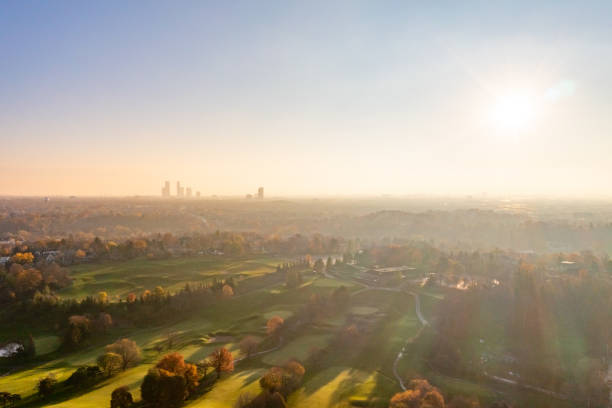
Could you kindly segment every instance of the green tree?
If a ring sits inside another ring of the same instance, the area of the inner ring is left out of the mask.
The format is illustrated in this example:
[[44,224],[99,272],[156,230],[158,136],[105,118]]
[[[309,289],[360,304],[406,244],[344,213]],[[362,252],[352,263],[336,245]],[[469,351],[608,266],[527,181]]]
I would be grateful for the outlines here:
[[77,368],[65,382],[66,385],[74,387],[83,388],[90,386],[99,380],[103,377],[103,373],[99,366],[95,365],[91,366],[82,366]]
[[97,358],[97,363],[100,368],[107,377],[109,377],[121,371],[123,367],[123,358],[119,354],[111,352],[107,352]]
[[36,387],[38,394],[44,399],[45,399],[54,392],[57,384],[57,379],[53,375],[49,375],[45,377],[38,380]]
[[316,272],[321,274],[325,272],[326,269],[324,261],[320,258],[318,258],[315,262],[313,268],[315,271]]

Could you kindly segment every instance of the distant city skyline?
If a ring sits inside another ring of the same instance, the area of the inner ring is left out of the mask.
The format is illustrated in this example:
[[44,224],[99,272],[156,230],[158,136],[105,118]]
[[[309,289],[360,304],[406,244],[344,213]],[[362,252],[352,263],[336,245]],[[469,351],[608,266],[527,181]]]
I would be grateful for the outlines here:
[[[161,198],[169,198],[173,197],[180,198],[199,198],[202,196],[200,190],[194,190],[189,186],[183,186],[180,180],[176,180],[176,185],[175,194],[172,194],[172,191],[170,187],[172,181],[166,180],[161,188]],[[264,197],[264,187],[259,187],[257,191],[257,198],[263,201]],[[252,194],[247,194],[247,198],[252,198]]]
[[0,3],[0,108],[0,195],[160,196],[160,180],[182,180],[185,186],[198,186],[202,196],[257,194],[252,188],[262,184],[276,195],[480,194],[524,194],[581,196],[612,195],[609,178],[612,173],[612,121],[610,96],[612,92],[612,3],[606,1],[580,2],[479,1],[403,2],[398,1],[220,2],[185,1],[178,4],[165,1],[136,2],[14,1]]

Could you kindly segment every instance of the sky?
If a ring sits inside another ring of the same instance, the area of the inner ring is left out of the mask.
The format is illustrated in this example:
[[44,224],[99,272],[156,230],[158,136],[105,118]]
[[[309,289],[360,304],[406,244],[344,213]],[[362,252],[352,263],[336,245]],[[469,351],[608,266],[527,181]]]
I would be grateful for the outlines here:
[[494,194],[611,195],[612,163],[612,2],[446,1],[427,2],[391,1],[57,1],[3,0],[0,9],[0,195],[158,195],[164,180],[180,181],[205,195],[243,195],[265,185],[267,195]]

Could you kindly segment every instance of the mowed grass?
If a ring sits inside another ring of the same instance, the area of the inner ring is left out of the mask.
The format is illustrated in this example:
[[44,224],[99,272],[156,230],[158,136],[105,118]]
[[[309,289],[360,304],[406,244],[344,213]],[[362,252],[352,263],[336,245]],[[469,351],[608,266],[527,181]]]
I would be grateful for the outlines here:
[[[118,281],[124,274],[119,290],[116,294],[133,287],[130,283],[147,274],[151,286],[163,285],[165,275],[175,275],[173,279],[194,282],[196,277],[223,277],[227,276],[258,277],[275,270],[277,262],[268,258],[223,260],[200,257],[194,258],[159,261],[138,260],[106,265],[80,265],[74,274],[75,280],[74,285],[68,289],[75,296],[95,295],[98,287],[92,288],[88,281],[100,279],[100,282]],[[166,340],[168,332],[174,333],[182,343],[195,342],[215,330],[226,330],[236,326],[246,330],[263,330],[265,319],[260,315],[253,321],[241,321],[248,315],[256,311],[248,306],[257,298],[258,310],[270,301],[261,297],[267,292],[263,290],[243,297],[238,297],[203,310],[201,314],[188,319],[167,325],[142,329],[117,329],[109,334],[107,344],[120,337],[128,337],[137,342],[147,357],[140,371],[133,369],[129,372],[141,381],[149,366],[154,363],[159,356],[151,352],[153,346]],[[51,374],[59,381],[67,379],[74,370],[83,365],[94,364],[97,357],[104,352],[104,344],[69,354],[43,362],[36,366],[23,369],[15,368],[0,378],[0,391],[16,393],[25,398],[35,393],[36,384],[39,379]],[[38,356],[56,351],[60,341],[59,337],[47,334],[34,337]],[[107,405],[110,392],[103,383],[94,390],[79,396],[77,402],[83,406],[98,406],[96,394],[104,395],[104,405]],[[211,344],[211,345],[189,349],[186,357],[196,360],[206,357],[215,348],[225,345],[237,353],[236,346],[232,344]],[[123,375],[108,379],[108,388],[125,385]],[[61,406],[75,406],[70,399],[70,405]]]
[[187,402],[186,406],[190,408],[229,408],[233,407],[240,394],[247,392],[254,396],[261,392],[258,381],[265,372],[265,369],[248,369],[237,372],[226,378],[222,379],[215,384],[212,390],[203,396],[196,400]]
[[279,350],[269,353],[262,358],[262,362],[271,365],[281,365],[290,359],[294,358],[302,361],[306,359],[310,351],[314,347],[322,348],[327,345],[332,336],[328,334],[315,334],[302,336],[284,345]]
[[355,306],[350,309],[351,313],[358,315],[370,315],[375,313],[378,312],[378,309],[373,307],[365,306]]
[[50,353],[58,349],[60,345],[61,340],[58,336],[52,335],[42,335],[34,338],[34,342],[37,355],[42,355]]
[[197,257],[177,258],[158,260],[140,259],[102,264],[83,264],[71,268],[71,275],[74,280],[72,285],[60,291],[61,296],[67,298],[82,298],[89,295],[95,295],[101,291],[105,291],[111,296],[111,300],[124,297],[131,292],[138,294],[145,290],[151,290],[157,286],[161,286],[172,291],[176,291],[182,288],[188,282],[193,283],[209,281],[215,278],[222,279],[232,277],[236,279],[242,279],[260,276],[275,271],[276,266],[284,261],[279,259],[267,257],[244,259],[236,258],[232,259],[212,256],[195,256]]
[[[299,289],[286,289],[281,281],[270,285],[270,277],[265,275],[275,270],[277,261],[263,258],[248,260],[201,259],[154,261],[139,260],[118,264],[79,266],[73,291],[75,296],[96,295],[98,288],[90,285],[92,279],[104,282],[119,282],[116,292],[108,291],[113,295],[123,296],[144,281],[141,276],[150,274],[147,289],[159,285],[172,289],[167,276],[176,274],[172,281],[183,282],[226,276],[255,277],[251,284],[259,279],[266,285],[247,285],[251,288],[258,288],[202,309],[188,318],[161,326],[142,329],[116,329],[109,337],[128,337],[136,341],[143,350],[145,358],[141,364],[107,380],[80,394],[67,395],[49,403],[36,402],[31,406],[75,407],[108,406],[112,390],[123,385],[128,386],[136,398],[140,398],[139,387],[148,369],[166,353],[175,350],[183,354],[188,361],[196,362],[203,359],[219,346],[227,347],[235,357],[239,357],[238,344],[245,335],[265,336],[265,321],[276,314],[286,319],[309,301],[313,294],[329,294],[336,288],[343,285],[354,291],[360,287],[340,280],[315,277]],[[241,393],[248,391],[255,395],[261,391],[257,380],[270,366],[282,364],[292,358],[306,360],[312,347],[326,348],[345,322],[345,317],[352,313],[364,318],[374,314],[372,332],[363,332],[369,338],[363,349],[346,357],[330,356],[331,360],[306,375],[302,388],[289,398],[289,406],[295,408],[337,408],[350,406],[351,401],[385,407],[391,395],[400,390],[390,371],[391,364],[405,340],[416,332],[419,326],[414,313],[414,302],[411,296],[383,291],[366,291],[353,296],[350,307],[340,312],[334,312],[326,319],[338,322],[334,325],[318,324],[287,340],[280,349],[237,364],[234,373],[226,375],[205,394],[185,404],[189,407],[232,407]],[[95,362],[96,357],[102,353],[107,342],[86,350],[63,356],[35,367],[0,378],[0,391],[18,392],[25,398],[34,393],[36,381],[52,372],[60,381],[67,378],[78,366]],[[164,344],[169,332],[176,335],[174,349],[156,353],[153,346]],[[42,349],[52,350],[54,340],[46,337],[35,338]],[[220,340],[212,343],[207,342],[216,335]],[[141,272],[140,267],[151,268]],[[185,283],[174,283],[180,287]]]
[[91,391],[72,399],[62,402],[44,406],[58,408],[85,408],[97,406],[100,407],[109,405],[110,395],[115,388],[122,386],[127,386],[132,394],[136,399],[140,399],[140,385],[149,368],[154,365],[149,363],[147,364],[141,364],[136,367],[127,370],[99,384]]
[[382,402],[381,398],[377,397],[380,393],[380,384],[384,383],[392,385],[389,381],[376,372],[367,372],[343,366],[333,366],[322,371],[311,378],[298,390],[290,396],[287,402],[289,407],[298,408],[318,407],[323,408],[337,408],[352,407],[351,402],[362,402],[367,404],[371,403]]

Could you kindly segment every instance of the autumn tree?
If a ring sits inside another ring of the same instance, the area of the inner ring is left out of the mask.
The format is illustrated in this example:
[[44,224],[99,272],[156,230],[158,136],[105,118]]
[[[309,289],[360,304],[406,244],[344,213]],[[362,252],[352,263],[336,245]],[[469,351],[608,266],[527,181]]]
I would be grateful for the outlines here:
[[430,385],[427,380],[421,379],[415,379],[410,382],[409,388],[405,391],[395,394],[390,401],[389,408],[445,408],[444,398],[438,389]]
[[143,400],[153,406],[162,408],[179,406],[190,395],[194,392],[199,383],[198,378],[197,366],[185,362],[183,356],[178,353],[172,353],[163,357],[154,368],[150,369],[143,381],[141,385],[141,393]]
[[248,358],[256,351],[259,345],[259,342],[257,338],[253,336],[249,335],[242,339],[239,346],[240,346],[241,353],[245,355],[247,359]]
[[30,252],[18,252],[10,258],[13,263],[22,264],[29,264],[34,262],[34,255]]
[[232,287],[229,285],[225,284],[222,288],[222,295],[227,298],[227,297],[231,297],[234,295],[234,291]]
[[199,378],[197,368],[194,364],[186,363],[182,355],[175,352],[166,355],[160,360],[156,366],[159,369],[183,376],[185,379],[187,389],[190,394],[195,390],[199,383]]
[[231,354],[226,348],[222,347],[222,348],[217,349],[210,354],[208,358],[210,365],[214,369],[217,374],[217,379],[219,379],[222,372],[229,372],[233,371],[234,367],[234,360]]
[[133,397],[129,390],[125,385],[121,387],[117,388],[112,392],[111,396],[111,400],[110,404],[111,408],[129,408],[133,403]]
[[271,393],[277,391],[281,388],[282,384],[283,370],[279,367],[272,367],[260,378],[259,383],[261,388]]
[[102,312],[98,314],[98,316],[95,321],[95,326],[96,330],[101,332],[106,333],[109,328],[113,325],[113,321],[111,315],[107,313]]
[[31,296],[36,290],[40,288],[43,281],[42,273],[36,269],[27,267],[25,268],[19,264],[12,264],[7,277],[7,282],[14,288],[15,292],[21,296]]
[[110,345],[106,346],[105,350],[108,353],[113,353],[117,354],[121,356],[122,362],[121,370],[125,371],[129,366],[137,364],[141,359],[141,353],[140,349],[136,343],[132,340],[125,338],[123,338]]
[[268,320],[266,324],[267,332],[268,335],[276,337],[279,335],[280,330],[284,324],[284,320],[279,316],[274,316]]
[[53,262],[53,263],[40,267],[40,271],[42,275],[45,286],[46,285],[53,289],[59,289],[67,286],[71,284],[72,279],[70,278],[68,270],[59,266],[59,265]]
[[282,386],[280,391],[286,398],[292,392],[299,388],[305,373],[305,367],[296,360],[290,360],[284,364],[283,369]]
[[83,343],[91,334],[91,323],[89,319],[85,316],[79,315],[74,315],[69,317],[69,326],[64,339],[64,346],[71,348],[77,347]]
[[98,294],[98,301],[100,304],[104,304],[108,303],[108,296],[107,292],[103,291],[100,291]]
[[288,397],[290,393],[297,389],[301,383],[303,377],[305,373],[305,369],[300,363],[295,360],[290,360],[282,367],[272,367],[263,375],[259,382],[262,389],[271,394],[275,392],[280,392],[284,398]]
[[151,368],[141,383],[141,399],[151,406],[161,408],[177,407],[181,405],[187,396],[186,382],[184,377],[167,371],[156,368]]
[[97,364],[107,377],[109,377],[117,373],[122,370],[123,366],[123,358],[119,354],[112,352],[107,352],[97,358]]
[[160,303],[166,298],[167,294],[167,292],[160,286],[156,286],[153,291],[152,293],[152,297],[154,301]]

